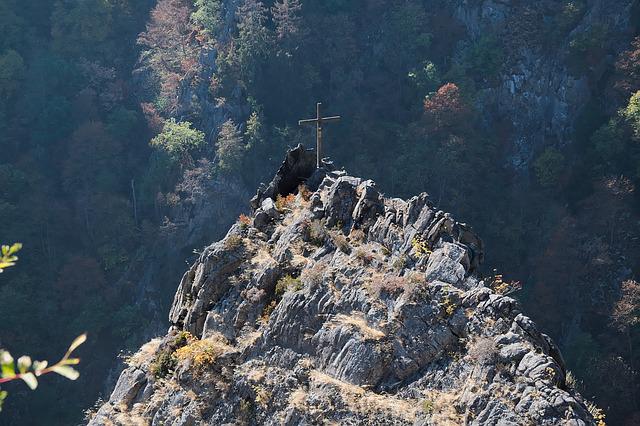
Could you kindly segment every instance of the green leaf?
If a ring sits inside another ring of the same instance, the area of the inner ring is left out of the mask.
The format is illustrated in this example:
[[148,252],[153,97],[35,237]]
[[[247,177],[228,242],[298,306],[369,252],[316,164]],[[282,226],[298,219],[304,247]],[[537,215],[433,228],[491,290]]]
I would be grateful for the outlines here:
[[80,376],[79,372],[71,367],[64,365],[58,365],[52,367],[52,370],[58,374],[70,380],[75,380]]
[[0,354],[0,361],[2,376],[4,378],[11,377],[15,376],[15,372],[14,359],[8,351],[2,351]]
[[25,374],[30,367],[31,367],[32,363],[31,358],[28,356],[21,356],[17,361],[18,369],[21,373]]
[[80,359],[78,358],[69,358],[67,359],[62,361],[62,364],[65,365],[76,365],[80,363]]
[[2,406],[4,401],[8,395],[9,394],[5,391],[0,391],[0,413],[2,410]]
[[9,251],[9,254],[12,254],[17,252],[21,250],[22,248],[22,244],[20,243],[14,243],[11,247]]
[[21,378],[29,387],[31,390],[35,390],[38,386],[38,382],[35,375],[32,373],[27,373],[23,375],[22,374]]

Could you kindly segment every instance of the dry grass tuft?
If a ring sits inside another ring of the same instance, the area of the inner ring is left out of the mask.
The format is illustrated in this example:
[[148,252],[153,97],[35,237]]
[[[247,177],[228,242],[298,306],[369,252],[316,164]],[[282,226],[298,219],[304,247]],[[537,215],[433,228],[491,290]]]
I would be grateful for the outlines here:
[[312,286],[317,286],[322,284],[324,280],[324,274],[328,267],[327,263],[321,262],[315,264],[310,268],[304,269],[301,274],[300,278],[303,283],[308,284]]
[[468,344],[468,354],[473,362],[482,365],[492,364],[495,360],[497,356],[498,350],[493,338],[481,337],[475,339]]
[[316,220],[311,221],[307,220],[302,223],[302,231],[305,237],[304,239],[314,245],[320,247],[322,247],[327,239],[328,235],[327,231],[320,221]]
[[228,250],[232,251],[237,249],[240,248],[243,244],[243,239],[241,236],[237,235],[229,235],[224,241],[224,247]]
[[289,400],[289,405],[299,409],[303,409],[305,407],[308,394],[304,389],[298,388],[290,395]]
[[382,415],[386,416],[391,415],[404,421],[411,424],[415,421],[417,412],[419,408],[419,402],[416,400],[406,400],[394,396],[384,395],[380,395],[366,390],[359,386],[339,380],[319,371],[315,370],[310,373],[312,384],[327,385],[337,388],[344,403],[351,409],[361,414],[371,417]]
[[413,288],[412,283],[407,277],[402,277],[387,275],[375,274],[368,285],[368,289],[371,296],[378,298],[383,295],[395,296],[404,291],[409,291]]
[[356,242],[361,243],[365,242],[366,238],[366,236],[365,232],[361,229],[352,229],[349,236],[351,240]]
[[430,424],[445,426],[455,426],[465,424],[463,416],[455,409],[459,399],[459,396],[452,392],[434,391],[427,392],[426,398],[423,400],[422,407],[424,412],[431,415]]
[[125,358],[125,363],[129,366],[141,367],[149,364],[153,359],[155,355],[158,350],[162,340],[161,338],[155,338],[150,341],[142,346],[136,353],[129,357]]
[[355,328],[360,334],[363,340],[379,340],[386,337],[385,333],[378,329],[371,327],[362,313],[353,313],[349,315],[340,314],[334,317],[331,322],[333,326],[342,325],[349,326]]
[[371,263],[375,258],[369,251],[362,247],[358,247],[355,253],[355,257],[365,265],[370,265]]
[[341,251],[346,254],[350,254],[351,250],[351,247],[347,239],[343,234],[338,232],[333,235],[332,234],[332,239],[336,247]]

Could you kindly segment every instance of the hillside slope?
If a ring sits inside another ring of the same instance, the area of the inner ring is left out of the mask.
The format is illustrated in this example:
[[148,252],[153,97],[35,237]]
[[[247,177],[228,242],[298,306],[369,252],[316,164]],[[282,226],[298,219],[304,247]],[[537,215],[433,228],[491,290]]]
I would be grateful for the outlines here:
[[163,424],[167,425],[226,424],[396,424],[439,425],[448,424],[507,425],[596,424],[583,399],[567,383],[565,367],[558,349],[520,309],[516,300],[504,295],[511,287],[497,278],[482,281],[474,274],[483,257],[483,244],[470,228],[434,207],[425,193],[407,200],[385,198],[370,180],[359,179],[331,169],[314,170],[314,154],[299,147],[289,152],[275,179],[253,199],[254,217],[242,217],[222,240],[206,248],[180,282],[170,314],[171,327],[167,335],[147,343],[129,362],[110,398],[93,417],[89,425]]

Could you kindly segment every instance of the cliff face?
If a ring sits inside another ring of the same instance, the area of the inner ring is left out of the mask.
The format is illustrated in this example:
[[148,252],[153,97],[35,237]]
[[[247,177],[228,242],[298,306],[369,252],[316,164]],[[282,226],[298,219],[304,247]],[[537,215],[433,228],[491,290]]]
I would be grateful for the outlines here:
[[90,421],[90,425],[133,424],[195,425],[200,424],[404,424],[427,425],[460,424],[542,425],[561,424],[583,425],[595,423],[582,398],[568,384],[562,358],[554,344],[523,314],[515,300],[505,295],[511,287],[497,278],[481,281],[474,272],[484,256],[482,243],[469,227],[435,208],[425,193],[407,200],[385,198],[372,182],[327,169],[314,171],[314,155],[299,147],[291,152],[271,184],[261,189],[253,200],[254,216],[240,219],[222,240],[206,248],[180,282],[170,314],[171,327],[167,335],[147,343],[129,361],[110,398]]
[[[503,118],[508,117],[505,124],[509,129],[509,147],[507,165],[518,170],[524,170],[529,166],[536,151],[547,145],[563,146],[572,142],[575,123],[586,104],[591,100],[614,57],[608,55],[587,65],[585,70],[572,70],[572,45],[583,35],[606,29],[607,37],[602,40],[603,48],[619,53],[627,47],[633,33],[632,10],[636,2],[632,0],[599,0],[573,3],[580,6],[580,13],[571,18],[571,23],[553,17],[566,17],[567,2],[542,1],[524,2],[517,0],[470,0],[448,2],[455,17],[463,25],[470,40],[475,40],[487,34],[493,34],[503,43],[505,56],[503,66],[495,83],[484,85],[479,92],[477,102],[487,122],[491,125],[500,124]],[[582,58],[586,63],[594,58]]]

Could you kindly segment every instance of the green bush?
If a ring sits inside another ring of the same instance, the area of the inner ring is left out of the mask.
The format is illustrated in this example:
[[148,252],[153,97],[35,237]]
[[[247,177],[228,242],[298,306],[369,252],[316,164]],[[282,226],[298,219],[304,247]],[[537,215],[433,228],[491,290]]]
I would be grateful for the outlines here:
[[194,5],[195,10],[191,16],[194,23],[202,27],[205,33],[211,36],[215,35],[220,29],[221,25],[221,6],[219,0],[195,0]]
[[165,122],[164,127],[162,132],[151,140],[151,145],[167,153],[174,162],[178,162],[182,160],[193,151],[203,146],[205,142],[205,136],[203,132],[192,128],[191,122],[177,122],[173,117]]
[[556,148],[549,147],[540,155],[534,163],[534,167],[537,179],[541,186],[548,188],[558,184],[561,174],[565,166],[565,158]]
[[295,278],[289,274],[288,274],[280,278],[277,282],[275,289],[276,295],[280,296],[289,291],[297,291],[303,289],[303,284],[300,278]]
[[151,364],[149,369],[155,378],[160,379],[165,377],[173,371],[177,365],[177,361],[172,350],[167,348],[158,352],[155,357]]
[[634,132],[635,137],[640,140],[640,91],[638,91],[632,95],[627,106],[623,111],[623,115],[627,120]]

